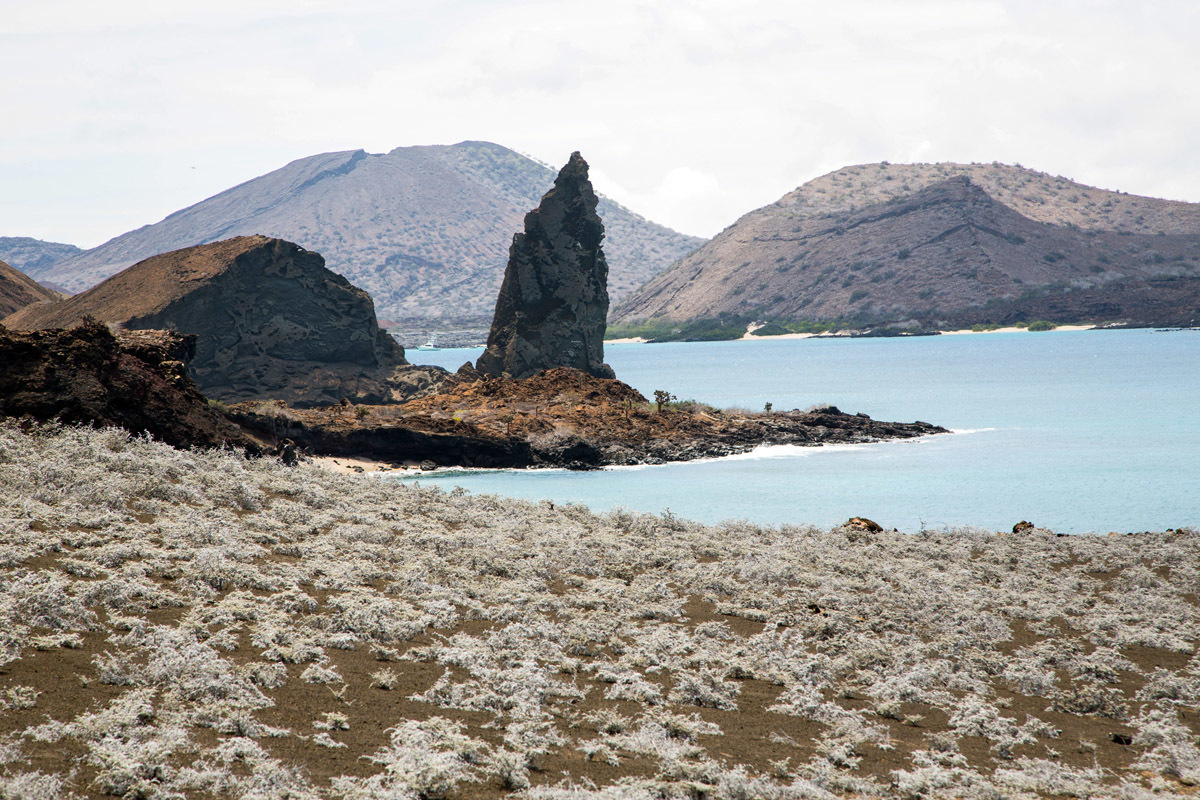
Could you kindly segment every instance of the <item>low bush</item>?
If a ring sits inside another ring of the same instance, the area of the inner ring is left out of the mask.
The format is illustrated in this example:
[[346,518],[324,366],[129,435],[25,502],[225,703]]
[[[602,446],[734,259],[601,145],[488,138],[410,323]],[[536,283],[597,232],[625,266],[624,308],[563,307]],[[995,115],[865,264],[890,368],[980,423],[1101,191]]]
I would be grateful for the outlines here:
[[181,451],[115,432],[50,426],[31,432],[0,422],[0,659],[0,795],[70,797],[70,791],[144,797],[454,797],[521,792],[523,797],[1018,797],[1044,795],[1134,797],[1186,795],[1200,774],[1194,706],[1200,691],[1195,650],[1200,629],[1200,532],[1185,528],[1162,534],[1060,537],[1039,528],[1016,536],[966,528],[863,535],[799,525],[763,528],[739,520],[706,527],[672,514],[594,513],[580,506],[453,493],[219,452]]

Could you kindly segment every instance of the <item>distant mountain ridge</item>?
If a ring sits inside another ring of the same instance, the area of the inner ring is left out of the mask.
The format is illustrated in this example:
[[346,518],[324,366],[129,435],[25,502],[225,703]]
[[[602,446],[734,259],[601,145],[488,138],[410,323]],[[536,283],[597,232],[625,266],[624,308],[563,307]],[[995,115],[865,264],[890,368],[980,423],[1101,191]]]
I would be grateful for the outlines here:
[[[327,153],[303,158],[94,248],[33,272],[34,277],[80,291],[141,260],[160,253],[240,235],[264,234],[293,241],[322,255],[331,269],[372,294],[380,318],[480,316],[491,315],[513,235],[556,175],[554,170],[501,146],[484,142],[464,142],[454,145],[397,148],[380,156],[362,150]],[[609,254],[611,293],[620,298],[703,242],[653,223],[605,198],[599,206],[606,230],[605,252]]]
[[0,260],[27,274],[31,274],[48,268],[70,257],[83,252],[82,248],[69,244],[46,241],[28,237],[0,237]]
[[1200,312],[1200,205],[1108,192],[1017,167],[1001,165],[884,165],[849,167],[805,184],[774,203],[751,212],[618,305],[613,321],[684,320],[732,315],[763,319],[829,321],[936,326],[1015,321],[1035,315],[1058,321],[1108,321],[1141,324],[1193,324]]

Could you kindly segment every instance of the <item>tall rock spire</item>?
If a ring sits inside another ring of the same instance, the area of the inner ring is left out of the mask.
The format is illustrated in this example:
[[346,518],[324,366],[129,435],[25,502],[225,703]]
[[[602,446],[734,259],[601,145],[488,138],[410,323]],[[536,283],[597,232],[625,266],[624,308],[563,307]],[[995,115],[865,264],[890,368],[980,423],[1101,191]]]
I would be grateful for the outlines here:
[[579,152],[574,152],[537,208],[525,215],[525,232],[515,234],[486,349],[475,366],[484,375],[525,378],[547,368],[562,366],[577,368],[598,377],[614,378],[613,370],[603,362],[603,340],[609,303],[607,287],[608,267],[600,244],[605,232],[596,211],[597,198],[588,178],[588,165]]

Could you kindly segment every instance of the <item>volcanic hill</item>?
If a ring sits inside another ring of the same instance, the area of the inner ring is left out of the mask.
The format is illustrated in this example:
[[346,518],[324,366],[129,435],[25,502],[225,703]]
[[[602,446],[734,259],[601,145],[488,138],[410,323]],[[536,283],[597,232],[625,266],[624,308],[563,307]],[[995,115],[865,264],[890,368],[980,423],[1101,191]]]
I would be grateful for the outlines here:
[[9,328],[28,330],[72,327],[87,316],[129,329],[166,329],[197,335],[196,354],[189,366],[197,385],[206,395],[221,400],[236,401],[267,396],[302,405],[336,403],[345,397],[360,402],[385,402],[392,399],[394,373],[407,365],[402,348],[378,326],[369,294],[324,267],[323,257],[289,242],[253,235],[171,252],[142,261],[87,291],[58,303],[33,305],[3,320]]
[[58,293],[44,287],[23,273],[0,260],[0,318],[35,303],[56,301],[60,297]]
[[[484,142],[464,142],[454,145],[397,148],[386,154],[369,154],[362,150],[328,153],[303,158],[85,252],[33,272],[33,277],[80,291],[141,260],[163,252],[240,235],[261,234],[282,238],[324,255],[330,268],[372,294],[379,314],[385,319],[473,317],[487,319],[501,282],[512,233],[555,177],[554,170],[501,146]],[[704,242],[652,223],[606,198],[601,200],[599,212],[609,233],[610,291],[619,298]]]
[[725,314],[757,319],[841,321],[867,325],[902,324],[937,327],[1043,319],[1059,322],[1091,321],[1151,325],[1191,325],[1200,317],[1200,205],[1109,192],[1011,165],[899,165],[881,164],[848,167],[810,182],[770,205],[752,212],[617,305],[611,318],[615,322],[697,319]]

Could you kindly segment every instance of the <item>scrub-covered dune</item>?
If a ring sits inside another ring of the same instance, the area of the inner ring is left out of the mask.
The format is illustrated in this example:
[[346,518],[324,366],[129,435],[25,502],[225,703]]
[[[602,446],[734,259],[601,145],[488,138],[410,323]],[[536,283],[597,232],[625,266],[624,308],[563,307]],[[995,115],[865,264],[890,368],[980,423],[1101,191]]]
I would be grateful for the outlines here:
[[1194,794],[1199,781],[1200,623],[1200,534],[1193,530],[1114,536],[1061,536],[1035,529],[1018,535],[966,530],[891,534],[864,529],[762,528],[734,522],[707,528],[678,519],[453,493],[213,451],[181,451],[118,431],[51,427],[29,430],[0,425],[0,797],[463,798],[517,795],[531,798],[1156,797]]

